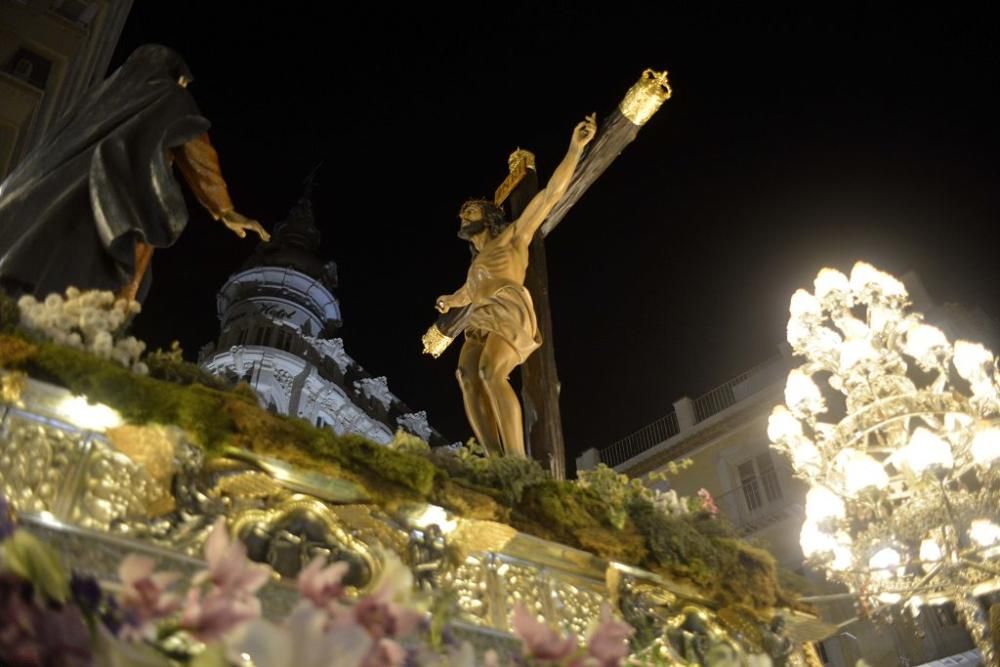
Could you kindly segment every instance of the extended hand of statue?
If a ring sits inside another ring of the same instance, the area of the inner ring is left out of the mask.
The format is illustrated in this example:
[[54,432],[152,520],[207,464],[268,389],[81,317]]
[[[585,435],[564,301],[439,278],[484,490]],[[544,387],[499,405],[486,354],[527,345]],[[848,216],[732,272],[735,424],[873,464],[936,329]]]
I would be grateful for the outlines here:
[[265,242],[270,241],[270,235],[262,226],[258,221],[246,217],[232,209],[221,214],[221,221],[232,231],[241,238],[245,238],[247,229],[254,232]]
[[436,299],[435,303],[435,307],[441,314],[447,313],[454,304],[452,300],[453,299],[452,295],[442,295]]
[[596,113],[593,113],[588,116],[575,127],[571,141],[571,146],[577,150],[582,150],[596,135],[597,130]]

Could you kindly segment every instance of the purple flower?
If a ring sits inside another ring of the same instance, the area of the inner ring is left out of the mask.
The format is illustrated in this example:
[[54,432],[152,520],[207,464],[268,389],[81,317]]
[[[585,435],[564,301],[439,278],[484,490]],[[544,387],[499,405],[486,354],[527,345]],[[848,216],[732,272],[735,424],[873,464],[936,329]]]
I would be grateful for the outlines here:
[[11,574],[0,574],[0,654],[8,667],[47,667],[51,665],[63,665],[67,667],[81,667],[92,664],[89,634],[78,609],[75,605],[51,606],[39,606],[34,603],[34,590],[30,583]]
[[560,661],[572,655],[577,650],[577,643],[574,637],[564,638],[557,632],[538,620],[523,604],[519,603],[515,605],[511,622],[514,633],[521,639],[523,648],[528,657],[546,661]]
[[180,606],[180,596],[166,591],[179,578],[179,574],[167,572],[154,573],[155,561],[148,557],[130,554],[120,564],[118,573],[123,585],[119,600],[128,622],[123,629],[123,637],[137,639],[145,635],[156,621],[172,615]]
[[325,559],[321,556],[317,556],[300,573],[297,580],[297,584],[301,597],[310,601],[318,608],[325,609],[342,597],[344,590],[342,580],[350,568],[347,562],[337,562],[324,567]]
[[627,656],[629,650],[628,639],[634,632],[633,628],[627,624],[612,617],[607,607],[602,605],[601,618],[600,622],[588,639],[588,655],[597,660],[596,667],[618,667]]

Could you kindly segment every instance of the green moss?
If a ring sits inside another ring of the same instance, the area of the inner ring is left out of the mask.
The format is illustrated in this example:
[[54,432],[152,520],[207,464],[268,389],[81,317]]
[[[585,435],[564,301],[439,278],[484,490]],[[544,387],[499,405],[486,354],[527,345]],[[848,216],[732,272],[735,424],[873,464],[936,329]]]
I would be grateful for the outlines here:
[[[184,360],[182,350],[175,340],[170,350],[156,350],[146,355],[143,360],[147,367],[149,377],[181,385],[199,384],[204,386],[223,391],[233,389],[232,385],[221,378],[206,371],[199,366]],[[241,385],[243,393],[252,396],[252,390],[245,385]]]
[[631,564],[692,582],[721,603],[740,602],[763,608],[785,599],[778,584],[774,560],[764,551],[737,540],[725,522],[702,511],[676,517],[661,509],[630,482],[613,504],[622,511],[612,514],[600,487],[552,480],[534,461],[477,457],[471,447],[456,454],[429,451],[410,440],[388,448],[355,435],[339,436],[301,420],[269,413],[246,392],[204,385],[195,371],[168,358],[159,373],[172,381],[143,376],[79,350],[28,340],[19,334],[0,334],[0,367],[25,371],[36,378],[59,384],[73,392],[113,406],[132,424],[159,423],[179,425],[212,456],[232,446],[280,458],[289,464],[359,483],[378,505],[389,509],[405,501],[431,501],[464,517],[506,522],[520,531],[592,552],[603,558]]

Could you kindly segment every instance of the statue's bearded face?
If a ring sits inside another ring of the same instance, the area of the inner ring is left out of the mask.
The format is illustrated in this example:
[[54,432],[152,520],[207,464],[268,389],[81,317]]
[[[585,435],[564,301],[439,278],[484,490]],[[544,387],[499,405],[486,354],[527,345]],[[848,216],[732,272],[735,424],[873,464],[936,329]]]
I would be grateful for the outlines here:
[[461,225],[458,235],[463,240],[471,240],[486,229],[486,224],[481,207],[473,203],[464,205],[459,214]]

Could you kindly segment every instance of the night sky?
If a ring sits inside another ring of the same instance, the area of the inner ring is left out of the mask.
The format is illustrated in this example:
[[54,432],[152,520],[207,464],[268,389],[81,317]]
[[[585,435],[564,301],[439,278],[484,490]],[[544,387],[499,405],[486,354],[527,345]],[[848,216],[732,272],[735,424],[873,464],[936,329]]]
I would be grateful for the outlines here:
[[[388,376],[390,388],[452,440],[469,437],[454,373],[458,344],[437,361],[421,354],[420,336],[435,319],[434,298],[462,285],[470,256],[456,235],[458,207],[465,198],[489,196],[506,174],[506,156],[518,146],[535,151],[543,183],[565,152],[573,125],[591,111],[603,118],[647,67],[669,70],[675,94],[546,241],[568,460],[591,446],[602,447],[664,414],[681,395],[695,397],[773,355],[784,334],[789,296],[826,264],[846,271],[859,258],[898,275],[916,269],[934,299],[980,306],[995,320],[1000,314],[998,255],[999,49],[988,19],[968,12],[960,18],[929,11],[791,14],[735,13],[719,8],[674,10],[608,2],[590,10],[574,3],[503,3],[472,10],[412,9],[344,9],[340,2],[225,3],[201,2],[136,2],[112,64],[114,68],[140,43],[159,42],[179,50],[196,76],[190,89],[207,118],[237,210],[272,227],[298,198],[304,177],[321,161],[314,207],[324,236],[323,255],[339,264],[345,347],[371,374]],[[214,293],[253,250],[191,203],[191,222],[177,245],[154,255],[154,284],[135,331],[155,348],[179,338],[189,358],[218,334]]]

